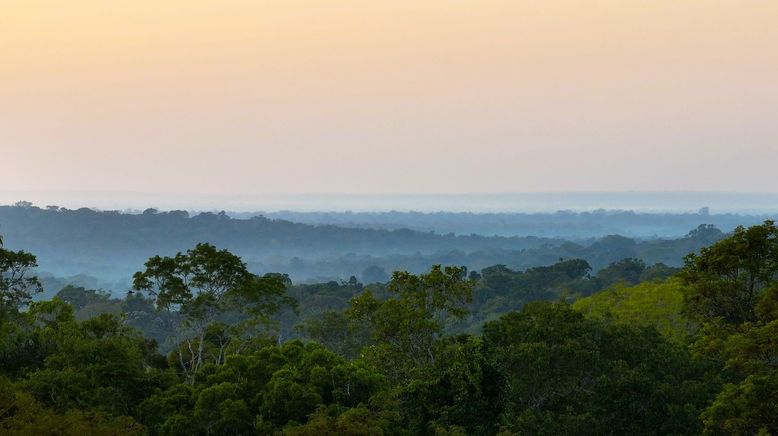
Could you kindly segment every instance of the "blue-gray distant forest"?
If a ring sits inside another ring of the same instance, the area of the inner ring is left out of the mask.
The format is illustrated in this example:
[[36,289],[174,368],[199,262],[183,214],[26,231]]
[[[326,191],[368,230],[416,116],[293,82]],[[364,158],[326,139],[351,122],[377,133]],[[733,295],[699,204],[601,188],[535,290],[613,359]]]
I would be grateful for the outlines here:
[[296,281],[346,280],[352,275],[360,278],[367,269],[402,270],[419,273],[436,264],[463,265],[473,270],[501,264],[517,269],[547,265],[561,259],[583,258],[597,270],[623,258],[639,258],[650,264],[658,263],[680,266],[683,256],[715,241],[739,225],[758,224],[769,216],[689,214],[637,214],[630,212],[611,212],[536,214],[304,213],[244,214],[235,219],[225,212],[158,211],[151,209],[135,214],[87,209],[39,208],[26,203],[15,206],[0,206],[0,228],[9,243],[37,253],[42,273],[62,277],[90,275],[92,286],[121,290],[128,287],[131,274],[150,252],[171,255],[205,240],[241,256],[255,272],[283,271]]
[[[648,239],[682,237],[702,223],[713,225],[727,232],[739,225],[757,224],[776,215],[764,214],[745,214],[725,213],[711,214],[709,208],[701,208],[697,213],[669,213],[601,210],[585,212],[561,211],[550,213],[480,213],[446,212],[306,212],[286,211],[263,213],[265,217],[315,225],[328,224],[347,227],[393,229],[406,228],[421,231],[432,231],[443,234],[452,233],[463,235],[531,236],[580,240],[616,234],[629,237]],[[233,217],[248,218],[257,214],[251,213],[230,213]]]

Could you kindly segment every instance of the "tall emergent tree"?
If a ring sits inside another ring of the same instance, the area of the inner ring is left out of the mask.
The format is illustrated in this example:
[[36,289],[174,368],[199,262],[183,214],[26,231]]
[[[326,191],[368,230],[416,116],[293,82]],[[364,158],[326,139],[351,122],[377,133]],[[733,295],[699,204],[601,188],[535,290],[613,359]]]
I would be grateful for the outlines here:
[[220,336],[219,347],[214,357],[215,363],[222,363],[228,339],[224,339],[224,321],[238,321],[244,326],[268,323],[271,315],[279,310],[285,304],[293,305],[295,301],[286,295],[287,282],[282,275],[272,274],[258,276],[249,272],[244,262],[237,256],[226,250],[219,250],[213,245],[202,243],[184,253],[179,253],[172,257],[153,256],[145,264],[145,271],[135,273],[133,280],[133,289],[146,293],[152,297],[158,310],[165,311],[178,315],[177,353],[181,369],[190,381],[205,362],[206,337],[216,332]]

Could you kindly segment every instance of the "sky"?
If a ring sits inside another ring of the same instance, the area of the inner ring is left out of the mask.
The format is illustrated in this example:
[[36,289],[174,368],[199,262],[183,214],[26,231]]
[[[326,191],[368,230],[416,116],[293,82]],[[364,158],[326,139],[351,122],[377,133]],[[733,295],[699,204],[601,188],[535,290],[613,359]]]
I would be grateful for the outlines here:
[[202,195],[442,193],[601,191],[729,191],[776,192],[778,153],[778,2],[761,0],[589,0],[412,0],[208,0],[59,1],[1,0],[0,5],[0,190],[12,194],[37,191],[124,192]]

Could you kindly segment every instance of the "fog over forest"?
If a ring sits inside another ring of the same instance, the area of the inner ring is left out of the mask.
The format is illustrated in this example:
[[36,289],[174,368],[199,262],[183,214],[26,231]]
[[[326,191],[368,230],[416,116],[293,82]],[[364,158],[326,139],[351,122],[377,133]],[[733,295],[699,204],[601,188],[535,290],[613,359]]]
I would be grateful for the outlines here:
[[[119,293],[129,288],[131,276],[151,253],[172,255],[202,241],[208,241],[242,256],[254,273],[283,272],[296,282],[347,280],[350,276],[362,277],[366,270],[378,268],[388,274],[398,269],[419,273],[434,264],[460,265],[476,270],[498,264],[520,269],[548,265],[560,259],[582,258],[598,269],[623,258],[636,257],[648,262],[680,267],[683,256],[704,246],[740,225],[753,225],[769,219],[771,215],[712,214],[706,209],[693,213],[638,213],[627,211],[561,212],[549,213],[361,212],[276,212],[266,213],[161,211],[151,208],[140,211],[103,211],[87,208],[70,209],[51,206],[40,208],[26,201],[0,207],[0,228],[9,246],[25,247],[38,255],[40,273],[62,283],[72,282]],[[703,224],[711,228],[690,239],[690,233]]]

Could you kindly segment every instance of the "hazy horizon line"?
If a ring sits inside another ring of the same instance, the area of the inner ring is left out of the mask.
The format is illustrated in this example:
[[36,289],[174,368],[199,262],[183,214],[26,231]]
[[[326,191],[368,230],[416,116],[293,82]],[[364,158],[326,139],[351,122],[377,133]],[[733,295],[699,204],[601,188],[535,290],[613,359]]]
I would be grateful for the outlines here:
[[463,193],[386,193],[262,194],[224,193],[218,194],[151,192],[48,190],[30,191],[0,190],[0,204],[11,205],[19,201],[28,201],[39,207],[54,205],[69,208],[87,207],[102,210],[144,210],[150,208],[162,210],[213,211],[223,210],[237,213],[272,212],[410,212],[513,213],[543,213],[564,211],[583,212],[599,210],[656,213],[693,213],[707,207],[712,214],[721,213],[759,214],[778,213],[778,192],[698,191],[576,191]]
[[373,192],[360,192],[356,191],[342,192],[333,191],[325,192],[256,192],[248,193],[244,192],[228,193],[221,192],[175,191],[115,190],[80,189],[76,190],[64,189],[29,189],[17,190],[0,188],[0,194],[53,193],[126,194],[161,195],[191,195],[214,196],[463,196],[486,195],[503,195],[518,194],[522,195],[545,194],[678,194],[735,194],[758,195],[778,195],[778,190],[771,191],[765,190],[695,190],[691,189],[675,190],[540,190],[475,191],[455,192],[438,192],[434,191],[416,192],[391,191]]

